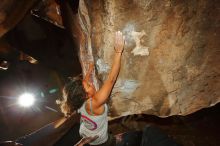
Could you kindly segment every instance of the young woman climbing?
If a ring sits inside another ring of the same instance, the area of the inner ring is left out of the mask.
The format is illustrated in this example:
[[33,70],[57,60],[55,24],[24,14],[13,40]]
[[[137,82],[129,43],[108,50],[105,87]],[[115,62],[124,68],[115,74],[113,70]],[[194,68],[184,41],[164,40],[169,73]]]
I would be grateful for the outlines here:
[[106,103],[110,95],[112,89],[115,83],[120,70],[121,62],[121,57],[123,52],[124,46],[124,38],[121,32],[119,30],[115,35],[115,40],[114,47],[115,53],[113,62],[112,67],[109,73],[107,78],[104,82],[101,88],[97,92],[94,87],[94,86],[90,80],[90,76],[93,70],[93,64],[90,64],[89,69],[85,77],[82,82],[78,79],[73,80],[64,87],[63,93],[63,100],[61,103],[61,108],[63,112],[67,115],[77,110],[81,115],[81,121],[79,133],[83,139],[76,145],[80,146],[86,144],[84,143],[89,143],[90,145],[111,146],[115,145],[115,141],[113,137],[108,134],[108,122],[107,118],[108,108]]

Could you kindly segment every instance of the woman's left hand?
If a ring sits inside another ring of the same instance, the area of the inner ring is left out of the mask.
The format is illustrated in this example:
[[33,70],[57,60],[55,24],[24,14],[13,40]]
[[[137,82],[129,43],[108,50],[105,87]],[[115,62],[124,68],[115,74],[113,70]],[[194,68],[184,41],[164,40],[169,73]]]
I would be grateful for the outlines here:
[[115,41],[114,48],[116,53],[122,53],[123,52],[125,40],[123,35],[122,32],[118,31],[115,33]]

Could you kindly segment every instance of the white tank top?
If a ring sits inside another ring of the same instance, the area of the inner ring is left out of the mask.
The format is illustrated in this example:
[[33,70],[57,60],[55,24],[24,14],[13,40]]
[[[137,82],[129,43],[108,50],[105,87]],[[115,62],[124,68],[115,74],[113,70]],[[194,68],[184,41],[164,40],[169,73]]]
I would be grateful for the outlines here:
[[84,103],[80,109],[78,111],[81,115],[80,124],[80,128],[79,132],[82,137],[93,137],[97,135],[98,137],[98,138],[90,143],[92,145],[97,145],[105,143],[108,139],[108,120],[107,118],[108,108],[106,104],[104,104],[104,113],[101,115],[89,115],[87,112],[85,107],[86,103],[85,101]]

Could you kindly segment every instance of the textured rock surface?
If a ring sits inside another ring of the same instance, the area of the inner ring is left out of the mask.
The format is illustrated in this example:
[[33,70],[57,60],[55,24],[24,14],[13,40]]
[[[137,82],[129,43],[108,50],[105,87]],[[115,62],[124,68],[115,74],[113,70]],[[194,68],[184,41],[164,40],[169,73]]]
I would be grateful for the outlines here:
[[102,81],[105,79],[112,62],[112,57],[114,52],[113,45],[114,33],[118,30],[122,31],[126,38],[126,44],[123,58],[121,71],[111,97],[111,117],[115,117],[140,113],[151,114],[163,117],[173,115],[186,115],[194,112],[200,109],[214,105],[220,101],[220,64],[220,46],[220,1],[194,0],[187,0],[185,1],[177,0],[102,0],[84,1],[82,0],[79,7],[80,23],[87,43],[81,45],[81,52],[87,52],[87,58],[81,53],[81,60],[83,61],[89,58],[95,61],[97,80]]
[[[136,0],[80,0],[78,15],[73,10],[73,15],[65,15],[69,22],[66,30],[71,31],[74,40],[78,43],[80,59],[84,75],[87,69],[87,61],[94,61],[96,69],[93,78],[97,90],[105,79],[111,65],[114,53],[113,44],[114,33],[118,30],[122,31],[126,38],[126,44],[123,56],[121,71],[111,97],[110,104],[110,116],[115,117],[140,113],[157,115],[163,117],[173,115],[186,115],[194,112],[202,108],[212,106],[220,101],[220,64],[220,46],[220,1],[214,0],[210,1],[206,0]],[[4,1],[0,4],[0,37],[17,24],[35,1],[24,1],[14,9],[10,7],[14,0]],[[45,5],[43,11],[46,19],[50,20],[56,25],[63,28],[63,19],[60,14],[62,11],[59,6],[54,0],[49,0]],[[67,6],[64,0],[65,9],[69,14],[71,5]],[[23,8],[23,3],[28,3],[25,8]],[[32,10],[33,14],[38,11]],[[9,8],[14,11],[8,11]],[[22,7],[24,11],[20,11]]]

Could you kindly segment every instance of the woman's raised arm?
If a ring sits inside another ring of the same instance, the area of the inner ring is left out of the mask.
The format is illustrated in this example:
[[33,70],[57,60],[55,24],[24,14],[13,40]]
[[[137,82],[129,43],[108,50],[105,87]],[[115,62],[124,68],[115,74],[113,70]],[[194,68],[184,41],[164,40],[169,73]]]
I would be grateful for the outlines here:
[[121,62],[121,58],[124,47],[124,38],[121,32],[119,30],[115,35],[115,43],[114,47],[115,51],[115,54],[113,62],[112,67],[108,75],[108,76],[103,85],[100,89],[95,95],[93,103],[94,103],[94,107],[95,106],[98,108],[104,104],[107,100],[110,95],[112,89],[115,83],[120,70]]

